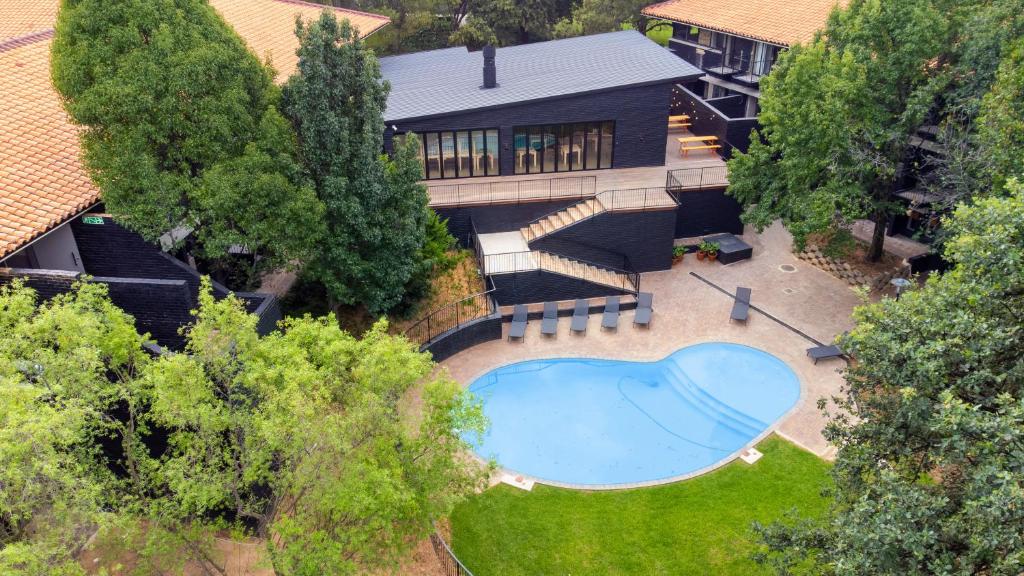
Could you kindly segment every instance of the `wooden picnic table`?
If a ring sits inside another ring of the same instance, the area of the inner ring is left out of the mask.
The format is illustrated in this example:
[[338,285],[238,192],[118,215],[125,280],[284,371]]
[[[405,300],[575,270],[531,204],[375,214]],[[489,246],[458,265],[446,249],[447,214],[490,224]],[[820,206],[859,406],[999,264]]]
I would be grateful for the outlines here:
[[692,136],[690,137],[680,137],[676,139],[680,146],[680,152],[681,156],[686,157],[689,151],[696,150],[714,150],[722,147],[716,143],[718,139],[716,136]]
[[718,140],[717,136],[701,136],[681,137],[677,138],[677,142],[681,144],[689,143],[694,142],[713,142]]
[[673,115],[668,117],[669,123],[676,122],[685,122],[691,119],[686,113],[681,115]]

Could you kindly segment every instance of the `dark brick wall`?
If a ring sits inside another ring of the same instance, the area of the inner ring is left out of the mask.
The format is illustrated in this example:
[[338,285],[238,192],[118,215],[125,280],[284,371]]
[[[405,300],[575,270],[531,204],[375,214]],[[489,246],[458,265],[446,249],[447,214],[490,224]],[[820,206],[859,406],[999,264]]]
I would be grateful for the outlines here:
[[615,126],[613,168],[664,165],[665,148],[672,84],[659,84],[650,86],[634,87],[490,109],[419,120],[397,121],[389,123],[385,133],[386,150],[391,151],[392,125],[397,125],[399,133],[499,128],[501,175],[514,174],[514,159],[513,128],[519,126],[614,120]]
[[716,98],[712,98],[704,101],[709,105],[721,112],[727,117],[732,119],[745,117],[746,96],[740,95],[732,95]]
[[688,238],[723,232],[742,235],[743,225],[740,219],[742,208],[735,199],[725,194],[725,188],[720,189],[673,192],[679,204],[675,226],[675,238]]
[[22,279],[26,285],[36,291],[40,301],[46,301],[57,295],[68,291],[73,283],[79,278],[80,274],[72,271],[54,270],[43,270],[23,268],[6,268],[0,267],[0,286],[8,284],[15,279]]
[[190,311],[196,307],[196,302],[189,286],[184,280],[166,280],[122,278],[94,277],[93,281],[107,284],[111,301],[117,306],[135,318],[136,328],[141,332],[148,332],[161,347],[179,351],[184,348],[185,338],[178,333],[179,329],[193,321]]
[[607,212],[565,228],[531,243],[531,248],[548,251],[574,258],[623,269],[621,255],[627,256],[634,271],[644,272],[671,269],[673,239],[677,221],[676,210],[659,210],[642,212]]
[[496,289],[494,296],[495,300],[504,306],[518,304],[568,300],[579,298],[593,298],[625,293],[613,288],[544,271],[532,271],[520,273],[492,275],[490,278]]
[[502,339],[502,317],[500,313],[496,313],[487,317],[481,318],[465,324],[458,328],[441,335],[420,349],[431,352],[434,361],[440,362],[463,350],[488,341]]

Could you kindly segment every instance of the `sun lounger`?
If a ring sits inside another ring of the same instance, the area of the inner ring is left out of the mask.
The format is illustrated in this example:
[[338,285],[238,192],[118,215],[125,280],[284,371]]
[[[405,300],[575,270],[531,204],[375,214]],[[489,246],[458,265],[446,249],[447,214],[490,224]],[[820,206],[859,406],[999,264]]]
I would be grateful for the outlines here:
[[571,332],[584,332],[586,331],[589,318],[589,301],[585,299],[579,299],[575,301],[574,313],[572,318],[571,327]]
[[746,323],[749,313],[751,289],[743,287],[737,287],[735,299],[730,318],[734,320]]
[[820,346],[807,349],[807,355],[813,359],[815,364],[819,360],[839,357],[843,357],[843,352],[838,346],[832,345],[828,345],[824,346]]
[[527,307],[522,304],[517,304],[514,308],[513,316],[507,339],[511,340],[517,338],[522,339],[525,337],[525,333],[528,321],[527,318]]
[[619,296],[610,296],[606,298],[605,308],[602,319],[602,328],[605,328],[613,330],[617,329],[620,312],[620,300]]
[[557,314],[558,312],[556,302],[545,302],[543,314],[541,331],[542,335],[548,335],[552,336],[556,335],[558,322]]
[[653,309],[653,294],[642,292],[637,295],[637,306],[634,315],[634,325],[649,327],[651,321]]

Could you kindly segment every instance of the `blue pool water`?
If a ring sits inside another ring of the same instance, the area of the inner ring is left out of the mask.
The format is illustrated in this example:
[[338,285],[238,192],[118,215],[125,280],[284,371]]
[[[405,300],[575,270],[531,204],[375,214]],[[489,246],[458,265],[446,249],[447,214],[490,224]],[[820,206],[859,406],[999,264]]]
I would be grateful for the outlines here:
[[693,472],[717,463],[749,443],[796,403],[801,392],[798,379],[789,367],[773,355],[745,346],[723,343],[707,343],[684,348],[658,362],[635,362],[580,359],[561,359],[524,362],[496,369],[477,379],[468,389],[482,399],[491,428],[480,440],[470,439],[480,457],[495,459],[504,468],[546,481],[588,485],[621,484],[665,479]]

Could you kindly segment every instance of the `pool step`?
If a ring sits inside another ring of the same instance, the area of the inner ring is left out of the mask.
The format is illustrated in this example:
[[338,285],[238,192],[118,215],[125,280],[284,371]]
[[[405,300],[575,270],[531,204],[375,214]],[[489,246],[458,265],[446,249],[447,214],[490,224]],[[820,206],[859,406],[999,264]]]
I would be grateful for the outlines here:
[[722,402],[694,383],[676,363],[671,361],[666,363],[666,367],[664,371],[666,378],[684,398],[690,400],[694,407],[709,416],[719,421],[740,433],[753,437],[758,435],[767,428],[767,424],[732,407]]

